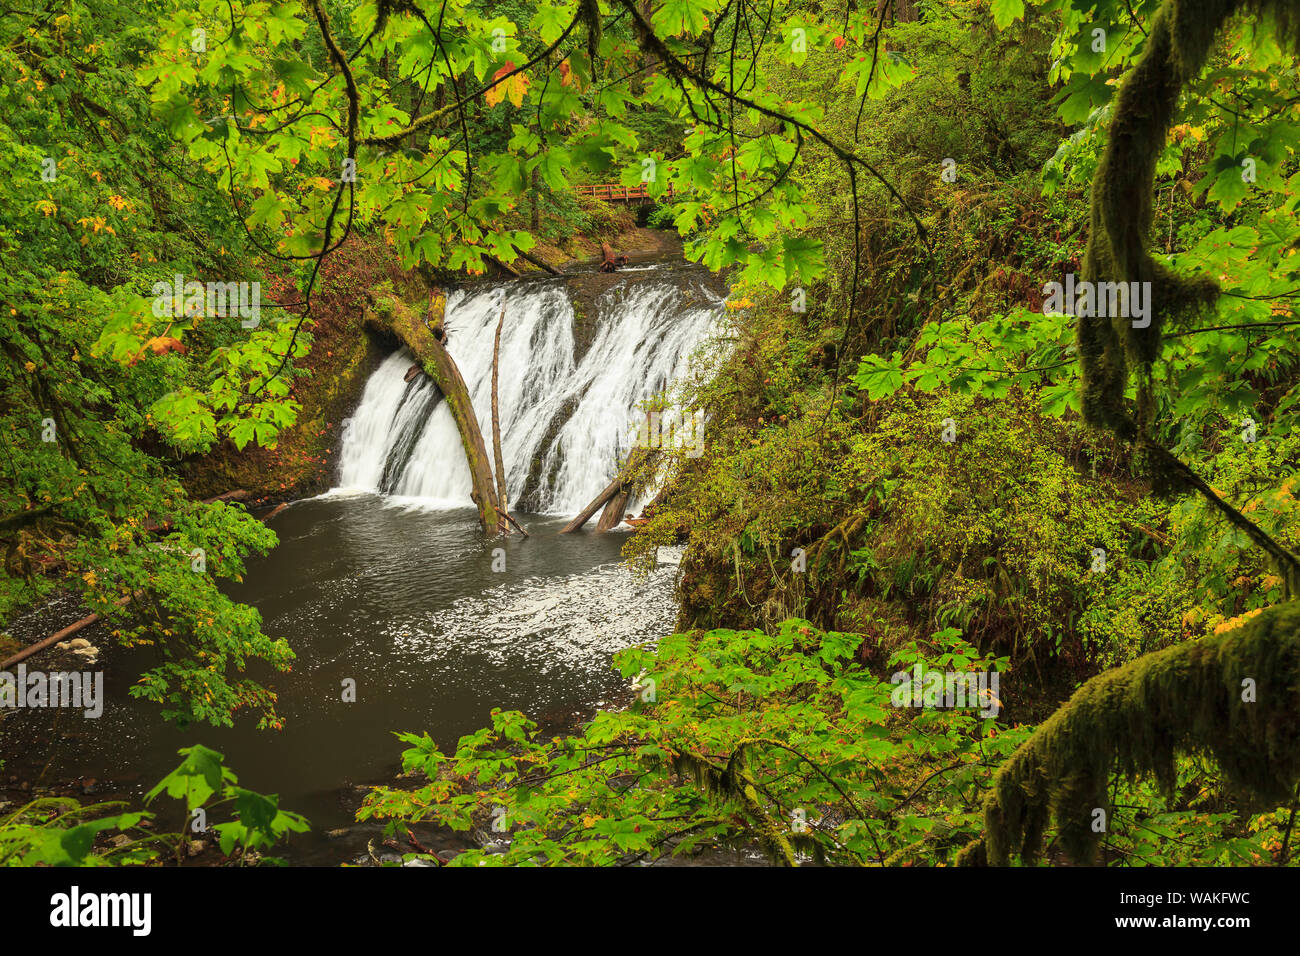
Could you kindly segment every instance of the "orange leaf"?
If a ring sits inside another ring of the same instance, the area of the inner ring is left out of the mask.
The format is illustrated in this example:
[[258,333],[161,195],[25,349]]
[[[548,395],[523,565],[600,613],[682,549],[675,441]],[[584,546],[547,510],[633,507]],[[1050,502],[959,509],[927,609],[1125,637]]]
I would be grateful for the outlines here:
[[486,92],[485,101],[489,107],[494,106],[508,96],[511,102],[517,107],[522,105],[523,97],[529,87],[529,81],[526,75],[520,73],[509,75],[516,69],[512,61],[507,61],[493,76],[493,86]]
[[171,337],[158,336],[150,339],[145,344],[145,348],[149,349],[156,355],[162,355],[174,351],[184,354],[188,351],[186,346],[178,339]]

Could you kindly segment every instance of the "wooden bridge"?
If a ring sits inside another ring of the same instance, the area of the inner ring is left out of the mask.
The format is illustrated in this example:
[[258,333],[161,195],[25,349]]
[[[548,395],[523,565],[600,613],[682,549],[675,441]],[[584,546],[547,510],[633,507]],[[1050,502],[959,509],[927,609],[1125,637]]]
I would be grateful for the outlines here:
[[[651,197],[645,184],[630,187],[619,184],[599,184],[595,185],[580,185],[574,186],[574,190],[577,195],[585,195],[612,203],[641,203],[656,202],[655,198]],[[674,193],[670,184],[663,197],[671,199]]]

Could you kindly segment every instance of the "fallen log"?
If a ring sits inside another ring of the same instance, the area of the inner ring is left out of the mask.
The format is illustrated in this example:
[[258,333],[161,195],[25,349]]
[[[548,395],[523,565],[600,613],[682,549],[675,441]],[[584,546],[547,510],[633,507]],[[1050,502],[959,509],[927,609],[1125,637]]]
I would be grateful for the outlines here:
[[242,489],[236,489],[207,499],[203,499],[201,503],[207,504],[219,501],[241,501],[249,497],[249,491]]
[[[65,639],[100,620],[102,615],[93,613],[76,622],[50,636],[27,647],[0,663],[0,670],[4,670]],[[125,605],[131,597],[125,597],[116,602],[118,606]]]
[[561,277],[565,274],[542,260],[533,256],[526,252],[516,249],[519,256],[532,264],[554,276]]
[[601,533],[611,530],[623,521],[627,504],[632,492],[629,486],[623,485],[619,493],[610,499],[598,520],[595,531]]
[[597,510],[601,508],[621,491],[622,484],[621,477],[616,477],[597,497],[560,531],[561,534],[574,532],[581,529]]
[[518,270],[494,256],[487,253],[483,253],[483,258],[492,263],[511,275],[517,277],[523,276]]
[[386,298],[364,314],[364,323],[394,336],[415,354],[424,370],[440,388],[458,429],[472,480],[471,497],[478,509],[480,524],[485,533],[494,533],[500,524],[499,510],[491,463],[468,389],[458,368],[446,347],[445,298],[431,294],[428,315],[422,318],[399,300]]
[[[630,474],[638,470],[646,455],[644,448],[637,447],[633,449],[623,467],[615,478],[596,498],[562,529],[560,533],[570,533],[581,529],[597,510],[606,509],[597,525],[596,532],[604,532],[617,525],[622,516],[627,499],[633,490],[628,478]],[[613,521],[607,525],[607,519]]]

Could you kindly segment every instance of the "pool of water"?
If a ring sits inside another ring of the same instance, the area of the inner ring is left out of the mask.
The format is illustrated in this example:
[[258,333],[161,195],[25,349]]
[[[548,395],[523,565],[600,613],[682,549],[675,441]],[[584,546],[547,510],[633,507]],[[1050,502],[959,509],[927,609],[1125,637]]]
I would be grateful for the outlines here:
[[[444,750],[486,723],[493,707],[521,710],[553,727],[571,725],[598,706],[627,700],[626,682],[609,667],[613,651],[669,633],[673,622],[673,554],[648,576],[638,576],[619,561],[626,533],[559,535],[565,519],[522,516],[531,537],[484,538],[472,509],[437,511],[373,495],[339,495],[297,502],[270,522],[281,542],[268,556],[250,560],[244,583],[229,586],[230,595],[259,609],[265,633],[286,638],[298,656],[291,673],[253,672],[279,695],[278,712],[287,720],[283,731],[257,731],[254,718],[242,717],[233,729],[195,725],[183,730],[162,721],[158,706],[132,699],[126,691],[151,661],[148,651],[115,649],[99,627],[83,634],[101,648],[107,702],[102,717],[91,720],[69,711],[17,711],[0,723],[0,749],[13,769],[38,785],[94,777],[114,795],[140,796],[179,762],[176,749],[198,742],[223,752],[245,787],[280,795],[282,806],[308,816],[313,834],[295,838],[286,855],[294,862],[339,862],[357,848],[326,833],[352,824],[357,785],[390,780],[399,768],[402,745],[394,731],[428,731]],[[25,622],[35,635],[50,633],[76,617],[46,614],[45,621]],[[347,681],[355,681],[356,702],[343,701]],[[54,667],[53,659],[37,656],[28,667]]]

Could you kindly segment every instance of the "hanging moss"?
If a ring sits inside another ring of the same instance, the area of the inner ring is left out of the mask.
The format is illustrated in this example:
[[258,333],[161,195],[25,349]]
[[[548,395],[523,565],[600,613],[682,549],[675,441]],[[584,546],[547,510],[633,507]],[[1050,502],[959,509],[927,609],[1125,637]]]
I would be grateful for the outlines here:
[[799,865],[795,850],[809,853],[815,863],[825,863],[825,848],[808,833],[795,833],[773,818],[760,800],[759,785],[748,767],[746,753],[748,747],[763,742],[759,740],[741,740],[737,745],[726,765],[721,766],[698,754],[678,751],[670,760],[673,772],[690,780],[708,799],[718,802],[733,800],[740,802],[750,817],[753,828],[752,832],[773,865],[794,867]]
[[[1117,95],[1105,150],[1094,183],[1090,214],[1090,235],[1083,266],[1086,282],[1149,283],[1148,326],[1136,329],[1126,316],[1079,316],[1077,334],[1083,383],[1082,409],[1086,419],[1144,447],[1157,491],[1198,490],[1270,555],[1292,595],[1300,593],[1300,562],[1195,476],[1186,465],[1151,441],[1151,424],[1154,413],[1150,368],[1160,352],[1162,331],[1172,319],[1184,323],[1213,306],[1219,295],[1218,283],[1208,277],[1180,277],[1153,259],[1147,250],[1153,211],[1153,186],[1157,161],[1164,147],[1180,93],[1202,71],[1220,28],[1238,12],[1273,19],[1279,43],[1300,51],[1300,3],[1295,0],[1166,0],[1153,20],[1143,54]],[[1124,400],[1131,371],[1137,376],[1138,414],[1132,417]]]
[[[1286,802],[1300,779],[1300,601],[1269,609],[1234,631],[1151,654],[1088,681],[1000,767],[985,802],[985,839],[961,851],[958,863],[1005,865],[1017,854],[1027,865],[1038,858],[1046,828],[1054,821],[1063,851],[1076,862],[1092,861],[1101,834],[1093,831],[1095,809],[1111,814],[1107,786],[1112,770],[1133,777],[1151,775],[1170,792],[1175,784],[1175,757],[1181,753],[1205,753],[1217,761],[1230,788],[1274,806]],[[1252,681],[1254,702],[1243,700],[1247,680]]]
[[[1224,23],[1238,11],[1274,17],[1281,41],[1300,49],[1300,4],[1293,0],[1166,0],[1152,22],[1144,53],[1117,95],[1105,150],[1094,181],[1090,218],[1090,234],[1083,267],[1085,281],[1150,282],[1150,325],[1138,329],[1125,317],[1080,317],[1077,331],[1084,383],[1083,406],[1085,417],[1128,440],[1148,431],[1152,406],[1148,368],[1159,354],[1162,330],[1171,318],[1185,320],[1213,305],[1219,294],[1218,284],[1208,277],[1181,278],[1150,257],[1147,247],[1153,212],[1153,187],[1156,165],[1167,138],[1181,89],[1199,74]],[[1135,421],[1123,403],[1131,368],[1139,377],[1139,410]]]

